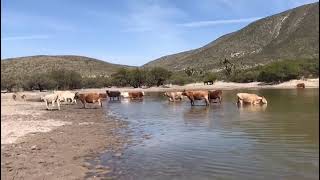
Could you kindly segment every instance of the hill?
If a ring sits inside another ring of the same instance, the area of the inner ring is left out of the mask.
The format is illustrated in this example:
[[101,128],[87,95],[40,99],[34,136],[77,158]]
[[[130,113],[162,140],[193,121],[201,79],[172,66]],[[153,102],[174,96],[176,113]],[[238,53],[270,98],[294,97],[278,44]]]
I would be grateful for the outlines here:
[[257,64],[265,64],[275,60],[288,59],[319,59],[319,2],[305,5],[274,15],[258,20],[239,30],[225,35],[206,45],[200,48],[162,57],[145,64],[144,67],[152,67],[159,66],[167,68],[171,70],[181,70],[188,67],[199,68],[206,70],[218,69],[220,60],[226,58],[234,62],[238,61],[246,65],[251,66]]
[[68,70],[73,70],[80,73],[83,76],[92,76],[101,75],[108,76],[113,73],[119,68],[126,67],[131,67],[129,66],[109,63],[104,61],[82,56],[47,56],[42,55],[38,56],[34,56],[14,58],[5,59],[1,60],[1,75],[13,74],[20,75],[28,74],[31,72],[48,72],[52,70],[59,70],[63,69]]

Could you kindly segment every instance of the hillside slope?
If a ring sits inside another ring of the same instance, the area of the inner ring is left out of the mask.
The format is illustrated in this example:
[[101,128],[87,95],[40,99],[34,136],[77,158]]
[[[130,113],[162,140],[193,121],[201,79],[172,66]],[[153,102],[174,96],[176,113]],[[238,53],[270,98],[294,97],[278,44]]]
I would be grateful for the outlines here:
[[19,75],[28,74],[31,72],[46,72],[54,70],[58,70],[62,69],[69,70],[73,70],[80,73],[83,76],[109,75],[116,71],[118,68],[125,67],[131,67],[117,64],[113,64],[103,61],[95,59],[82,56],[40,56],[31,56],[27,57],[13,58],[1,60],[1,75],[12,74],[21,74]]
[[258,20],[235,32],[227,34],[200,48],[188,51],[166,56],[160,58],[152,61],[144,65],[146,67],[150,67],[159,66],[167,68],[171,70],[179,70],[188,67],[202,68],[208,70],[218,68],[218,64],[222,59],[227,58],[233,61],[240,61],[249,66],[257,63],[264,64],[274,60],[285,59],[291,59],[308,58],[319,59],[319,2],[316,3],[308,4],[271,16]]

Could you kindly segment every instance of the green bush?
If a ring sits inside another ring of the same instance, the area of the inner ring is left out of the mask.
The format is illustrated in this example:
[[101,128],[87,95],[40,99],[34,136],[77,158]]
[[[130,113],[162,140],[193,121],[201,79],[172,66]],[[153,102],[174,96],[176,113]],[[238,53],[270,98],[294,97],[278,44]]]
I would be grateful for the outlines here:
[[211,72],[207,72],[207,74],[206,72],[203,78],[203,81],[213,81],[213,82],[217,80],[217,76],[216,73]]
[[178,73],[173,73],[173,74],[167,82],[173,84],[179,85],[183,85],[194,82],[196,81],[191,77],[186,74],[187,73],[181,72],[176,72]]

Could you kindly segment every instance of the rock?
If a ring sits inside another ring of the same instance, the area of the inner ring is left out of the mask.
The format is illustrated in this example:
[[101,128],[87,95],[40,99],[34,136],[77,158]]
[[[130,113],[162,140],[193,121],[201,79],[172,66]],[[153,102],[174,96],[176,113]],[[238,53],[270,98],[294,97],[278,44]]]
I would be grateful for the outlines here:
[[113,156],[117,157],[121,157],[122,155],[122,153],[117,153]]
[[31,150],[36,150],[37,148],[37,146],[35,145],[31,147]]

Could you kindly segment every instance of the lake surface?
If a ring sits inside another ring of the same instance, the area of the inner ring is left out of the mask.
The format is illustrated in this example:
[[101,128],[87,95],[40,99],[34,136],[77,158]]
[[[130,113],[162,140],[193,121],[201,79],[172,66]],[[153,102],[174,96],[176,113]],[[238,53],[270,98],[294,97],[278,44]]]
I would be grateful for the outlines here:
[[[173,103],[156,93],[146,95],[143,101],[133,101],[123,100],[119,102],[107,102],[106,106],[108,113],[122,119],[126,119],[136,135],[132,138],[138,142],[128,146],[122,157],[113,164],[115,170],[121,173],[116,179],[232,179],[319,179],[319,116],[318,112],[319,104],[319,94],[318,89],[294,89],[290,90],[268,89],[261,90],[237,90],[223,91],[223,97],[222,104],[215,103],[208,107],[202,106],[205,102],[197,101],[198,106],[191,107],[189,100]],[[250,92],[265,96],[268,101],[268,106],[248,106],[240,108],[235,104],[237,92]],[[106,154],[101,156],[102,164],[108,165]],[[141,131],[145,135],[141,139]]]

